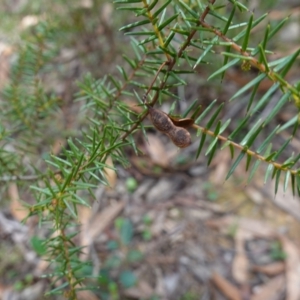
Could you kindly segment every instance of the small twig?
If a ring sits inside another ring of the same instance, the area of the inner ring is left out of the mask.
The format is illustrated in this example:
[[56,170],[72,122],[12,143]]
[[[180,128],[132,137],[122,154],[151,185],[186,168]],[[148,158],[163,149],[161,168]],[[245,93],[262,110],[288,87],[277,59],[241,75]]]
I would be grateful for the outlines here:
[[[203,22],[210,10],[209,4],[207,7],[206,5],[206,7],[200,18],[200,23]],[[211,0],[209,1],[211,5],[213,5],[215,1],[216,0]]]
[[157,78],[163,67],[167,64],[168,64],[168,61],[164,61],[166,62],[163,62],[156,73],[156,74],[150,85],[148,89],[143,97],[143,102],[146,102],[146,98],[149,93],[151,90]]
[[211,24],[206,23],[204,19],[200,18],[200,25],[204,27],[205,28],[209,29],[216,35],[225,41],[231,44],[231,47],[242,55],[248,58],[251,65],[256,68],[263,73],[265,73],[272,82],[279,82],[281,86],[287,89],[291,92],[294,97],[297,106],[298,100],[300,103],[300,95],[299,91],[288,82],[282,78],[279,80],[276,72],[275,72],[271,70],[267,70],[264,64],[260,62],[248,52],[247,51],[243,51],[241,46],[236,43],[231,39],[226,36],[219,30],[210,25]]
[[245,152],[245,154],[249,155],[256,158],[256,159],[267,163],[267,164],[271,164],[275,167],[273,168],[279,169],[283,171],[288,171],[292,174],[297,176],[298,172],[299,171],[291,169],[287,167],[282,167],[282,164],[272,161],[267,160],[264,156],[257,154],[256,152],[249,149],[246,149],[241,145],[228,139],[228,138],[221,135],[217,135],[212,131],[208,130],[205,128],[201,126],[194,124],[193,123],[192,127],[198,130],[201,130],[203,133],[213,137],[219,138],[218,139],[223,142],[228,142],[234,147],[240,150]]

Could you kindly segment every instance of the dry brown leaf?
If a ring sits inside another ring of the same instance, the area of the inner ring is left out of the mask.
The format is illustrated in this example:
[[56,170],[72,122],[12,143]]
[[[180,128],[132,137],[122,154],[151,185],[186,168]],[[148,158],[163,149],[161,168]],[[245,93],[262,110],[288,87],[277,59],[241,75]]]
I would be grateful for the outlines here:
[[158,137],[157,135],[151,134],[146,135],[148,139],[148,143],[146,143],[146,147],[150,157],[153,162],[154,163],[161,166],[165,167],[169,166],[170,162],[168,159],[168,156],[166,152],[166,148],[164,146],[162,142]]
[[6,291],[10,291],[12,288],[11,286],[7,286],[7,285],[0,284],[0,299],[3,299],[6,292]]
[[275,230],[266,222],[248,218],[241,218],[239,221],[239,227],[245,230],[254,237],[269,238],[273,238],[277,236],[277,234]]
[[123,209],[125,205],[125,202],[121,201],[117,202],[112,202],[112,204],[103,210],[98,214],[96,214],[92,221],[90,225],[90,234],[92,238],[94,238],[104,231],[105,228],[107,228]]
[[272,229],[268,223],[261,221],[248,218],[239,218],[235,216],[225,216],[225,217],[217,219],[207,221],[206,224],[211,227],[219,229],[226,233],[228,232],[228,230],[234,226],[238,229],[242,229],[248,233],[250,238],[257,237],[268,238],[272,238],[277,237],[276,231]]
[[124,99],[124,103],[126,103],[129,109],[137,113],[137,114],[141,114],[143,112],[144,108],[140,105],[137,104],[137,102],[130,99]]
[[[174,198],[170,203],[170,206],[173,207],[174,205],[181,206],[185,207],[194,211],[195,212],[201,211],[204,212],[212,212],[217,214],[221,214],[226,212],[228,210],[221,205],[217,203],[208,202],[204,200],[198,199],[197,200],[191,197],[185,196],[181,198],[179,197]],[[167,204],[169,203],[164,203]]]
[[298,249],[294,243],[292,242],[287,238],[283,236],[280,236],[280,240],[282,244],[283,249],[287,256],[285,261],[286,265],[286,300],[299,300],[300,298],[300,259]]
[[93,213],[91,208],[86,206],[81,205],[79,206],[78,207],[78,220],[81,225],[81,230],[84,231],[89,225],[89,223],[91,219]]
[[234,279],[240,284],[247,284],[249,279],[249,262],[246,253],[245,249],[244,244],[246,240],[250,236],[246,231],[242,229],[238,229],[238,230],[235,236],[235,250],[236,254],[233,261],[232,268],[232,274]]
[[298,197],[293,196],[292,191],[288,189],[286,192],[283,192],[283,185],[281,184],[279,185],[278,190],[276,197],[273,196],[273,192],[275,187],[275,182],[271,182],[271,187],[266,190],[269,192],[269,196],[272,202],[278,207],[286,212],[292,216],[297,220],[300,221],[300,202]]
[[65,148],[65,146],[67,142],[65,138],[56,138],[51,148],[51,153],[55,155],[58,155],[61,151],[64,146]]
[[81,0],[79,4],[79,7],[83,8],[87,8],[89,9],[93,7],[93,1],[91,0]]
[[[89,223],[89,224],[84,226],[86,230],[82,230],[80,236],[80,245],[83,246],[89,246],[97,236],[98,236],[105,230],[118,215],[122,210],[124,207],[125,203],[120,201],[121,202],[115,202],[109,206],[107,207],[99,213],[95,215]],[[87,252],[83,253],[81,259],[84,259],[83,260],[87,258]]]
[[257,294],[253,295],[250,300],[275,300],[279,299],[278,294],[283,291],[284,287],[285,280],[283,275],[281,275],[274,278],[269,281],[264,285],[259,287]]
[[274,262],[274,263],[266,265],[258,266],[260,265],[255,265],[251,267],[251,270],[255,272],[259,272],[269,276],[273,276],[277,275],[281,273],[285,270],[285,264],[282,262]]
[[114,8],[112,4],[107,2],[102,4],[101,14],[100,16],[102,21],[107,25],[111,24],[112,20],[112,14],[114,10]]
[[176,263],[178,259],[177,258],[176,256],[172,255],[167,255],[169,256],[163,255],[147,255],[147,256],[146,260],[148,264],[152,266],[155,265],[160,265],[158,266],[167,265],[171,265]]
[[211,173],[209,181],[215,184],[216,185],[220,185],[224,183],[228,170],[228,166],[230,159],[230,155],[229,151],[220,151],[216,156],[213,161],[213,165],[211,165],[216,167],[214,169]]
[[23,30],[27,29],[27,28],[32,26],[37,25],[40,20],[40,18],[36,15],[28,15],[24,17],[23,17],[20,24],[20,29]]
[[34,275],[38,276],[42,276],[45,272],[47,268],[48,268],[50,263],[48,263],[50,262],[42,259],[40,260],[39,260],[37,265],[36,266],[34,271]]
[[106,176],[106,179],[109,185],[107,188],[108,189],[113,189],[115,187],[117,176],[116,171],[115,173],[113,162],[110,156],[107,157],[105,164],[109,167],[105,167],[104,170],[104,172]]
[[154,271],[156,279],[155,288],[155,294],[161,299],[166,299],[166,291],[163,278],[164,278],[161,268],[157,267],[155,268],[154,266]]
[[228,298],[226,299],[235,300],[242,300],[242,298],[239,291],[233,284],[228,281],[223,277],[219,274],[215,272],[213,272],[211,279],[212,283]]
[[258,189],[251,185],[248,186],[244,188],[246,189],[244,190],[247,195],[255,204],[260,205],[264,203],[265,198],[259,189]]
[[0,45],[0,90],[7,84],[9,80],[10,66],[10,57],[13,53],[13,48],[1,42]]
[[16,220],[21,221],[27,217],[28,215],[28,210],[21,204],[19,194],[17,185],[15,182],[11,182],[9,185],[8,190],[8,194],[11,201],[10,202],[10,209],[11,213],[14,217]]
[[86,259],[88,255],[89,250],[87,246],[91,245],[89,244],[90,240],[86,233],[89,230],[90,222],[92,215],[92,209],[88,207],[84,206],[79,206],[78,209],[78,220],[81,225],[80,238],[80,244],[81,246],[85,246],[81,251],[81,258]]

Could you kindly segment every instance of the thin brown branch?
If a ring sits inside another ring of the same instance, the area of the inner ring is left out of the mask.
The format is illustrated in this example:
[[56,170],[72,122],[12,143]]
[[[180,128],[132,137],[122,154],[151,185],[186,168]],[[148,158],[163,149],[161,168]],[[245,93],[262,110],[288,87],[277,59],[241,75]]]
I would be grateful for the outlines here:
[[288,82],[282,78],[279,81],[279,77],[277,73],[271,70],[268,71],[263,63],[261,63],[247,51],[243,51],[241,46],[236,43],[231,39],[226,36],[219,30],[215,28],[201,19],[200,20],[200,25],[208,29],[223,40],[231,44],[231,47],[240,54],[248,58],[251,65],[256,68],[263,73],[265,73],[272,82],[279,82],[283,88],[288,89],[292,94],[293,95],[297,105],[298,102],[300,102],[300,92]]
[[[200,18],[200,22],[198,23],[204,22],[205,19],[210,10],[209,4],[207,7],[206,5],[206,7]],[[211,0],[209,1],[212,6],[215,2],[215,0]]]
[[65,257],[66,263],[65,267],[66,269],[66,277],[67,279],[69,284],[69,288],[66,292],[68,296],[69,299],[72,299],[77,300],[77,297],[75,289],[76,278],[74,274],[74,271],[71,265],[71,261],[69,251],[69,245],[68,247],[69,238],[66,236],[64,227],[59,230],[59,233],[61,237],[63,242],[63,246],[62,249]]
[[267,163],[267,164],[271,164],[275,167],[273,168],[279,169],[283,171],[288,171],[292,174],[297,176],[298,172],[299,171],[291,169],[287,167],[283,167],[283,165],[274,161],[267,161],[266,157],[260,155],[254,151],[249,149],[247,149],[239,144],[228,139],[228,138],[221,135],[217,135],[212,131],[208,130],[205,128],[201,126],[195,124],[194,123],[192,127],[198,130],[200,130],[205,134],[206,134],[215,138],[216,136],[220,141],[229,143],[235,148],[245,152],[245,154],[249,155],[256,158],[256,159]]
[[164,61],[166,62],[163,62],[156,73],[156,74],[151,83],[148,89],[143,98],[143,102],[146,102],[146,98],[154,84],[158,76],[162,69],[168,62],[169,61]]

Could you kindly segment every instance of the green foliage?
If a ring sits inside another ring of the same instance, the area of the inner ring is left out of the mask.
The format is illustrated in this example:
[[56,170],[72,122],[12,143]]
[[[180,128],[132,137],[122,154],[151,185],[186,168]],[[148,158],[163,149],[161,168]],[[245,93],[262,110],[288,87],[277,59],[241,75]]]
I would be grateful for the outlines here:
[[208,200],[212,201],[216,201],[219,197],[219,194],[218,193],[214,187],[210,182],[207,182],[203,184],[203,189],[207,194],[207,196]]
[[149,215],[145,215],[144,217],[143,215],[143,223],[145,228],[144,229],[142,233],[143,239],[147,241],[150,240],[151,240],[152,236],[151,227],[152,221]]
[[276,241],[271,244],[271,251],[270,256],[271,254],[272,259],[277,260],[285,260],[287,256],[287,255],[282,249],[282,248],[281,244],[277,241]]
[[135,275],[132,271],[126,270],[120,274],[120,281],[122,285],[124,288],[128,288],[134,286],[137,281],[137,279]]
[[[86,283],[86,274],[81,270],[89,270],[90,264],[80,260],[81,247],[76,246],[74,239],[78,232],[78,207],[82,205],[89,207],[96,188],[99,184],[110,186],[106,170],[118,165],[127,167],[129,163],[126,150],[131,149],[137,156],[140,152],[135,134],[140,133],[147,139],[147,129],[143,122],[149,112],[146,108],[139,114],[123,100],[129,97],[142,106],[142,96],[146,93],[149,104],[158,106],[170,98],[181,101],[178,91],[184,91],[193,75],[199,78],[198,69],[210,66],[208,80],[223,80],[226,73],[235,65],[244,71],[255,70],[255,75],[252,80],[234,93],[229,100],[233,106],[243,98],[246,102],[245,114],[241,116],[239,124],[232,128],[230,119],[221,119],[225,104],[215,100],[203,107],[201,96],[189,106],[183,116],[191,115],[195,121],[192,127],[198,131],[194,139],[199,144],[193,156],[197,159],[204,150],[208,166],[220,150],[229,149],[233,162],[226,175],[227,180],[245,158],[250,182],[263,162],[266,167],[265,180],[274,179],[276,193],[282,180],[285,192],[290,184],[294,194],[300,194],[300,155],[286,154],[288,158],[282,159],[298,129],[300,102],[299,82],[291,84],[285,77],[297,61],[300,51],[270,62],[268,46],[288,21],[288,17],[277,23],[266,25],[265,30],[259,41],[253,39],[251,32],[264,22],[268,14],[257,16],[247,10],[248,2],[232,1],[225,7],[214,1],[177,1],[115,0],[116,11],[130,13],[131,23],[122,26],[119,31],[130,43],[130,51],[121,48],[123,60],[112,73],[100,78],[94,74],[87,74],[79,80],[75,100],[80,106],[78,117],[83,119],[79,133],[70,132],[64,137],[68,141],[59,154],[51,154],[51,137],[59,136],[60,130],[52,128],[54,118],[63,108],[63,98],[58,92],[47,85],[49,71],[57,69],[56,60],[62,46],[75,47],[77,35],[84,35],[93,24],[88,22],[88,13],[75,9],[59,21],[50,18],[39,22],[25,33],[12,68],[10,81],[3,91],[3,104],[0,114],[0,178],[2,182],[20,181],[36,200],[36,204],[28,205],[29,217],[37,215],[41,226],[48,226],[52,234],[43,242],[37,238],[32,239],[32,247],[41,255],[46,253],[47,260],[51,263],[53,288],[48,294],[63,294],[70,299],[75,299],[80,285]],[[135,284],[137,279],[132,271],[122,268],[124,261],[117,255],[112,255],[105,262],[98,279],[103,293],[117,300],[118,288],[115,279],[110,277],[109,269],[120,268],[120,284],[126,288]],[[116,229],[119,235],[119,240],[109,244],[110,251],[129,246],[134,234],[134,228],[130,219],[125,218],[116,220]],[[265,130],[276,115],[292,100],[295,109],[294,118],[277,126],[258,144],[258,137],[265,134]],[[280,97],[268,116],[260,118],[259,113],[270,101],[274,93],[279,93]],[[272,142],[282,130],[287,131],[289,136],[278,149],[274,149]],[[129,248],[126,263],[141,259],[140,252]],[[273,83],[263,95],[258,94],[259,87],[265,79]],[[127,187],[132,192],[136,187],[136,183],[128,180]],[[146,225],[143,239],[151,239],[151,234]],[[89,56],[92,65],[96,54]],[[30,162],[23,162],[26,155]],[[39,151],[36,145],[44,145]],[[40,157],[38,161],[33,160],[36,155]],[[106,162],[112,160],[113,166]]]
[[126,186],[128,191],[130,192],[134,192],[136,189],[138,185],[137,181],[134,179],[136,178],[130,177],[126,180]]
[[118,229],[120,236],[120,240],[122,245],[128,246],[132,240],[133,236],[133,227],[132,222],[128,219],[122,218],[120,218],[116,220],[116,228]]
[[43,240],[38,238],[37,236],[33,236],[31,239],[31,243],[32,247],[36,252],[37,254],[42,255],[46,254],[46,250],[47,250],[44,244],[44,241]]

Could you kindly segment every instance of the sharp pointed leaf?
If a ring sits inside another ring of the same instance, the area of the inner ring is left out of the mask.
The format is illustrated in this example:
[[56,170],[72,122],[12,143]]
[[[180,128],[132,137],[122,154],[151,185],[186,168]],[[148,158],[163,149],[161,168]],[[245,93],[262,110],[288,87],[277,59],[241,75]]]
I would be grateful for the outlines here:
[[206,133],[202,132],[202,134],[198,149],[196,155],[196,159],[198,159],[198,156],[199,158],[201,152],[206,139]]
[[244,156],[246,152],[244,151],[242,151],[237,158],[231,167],[226,177],[226,180],[231,176],[234,171],[241,161]]

